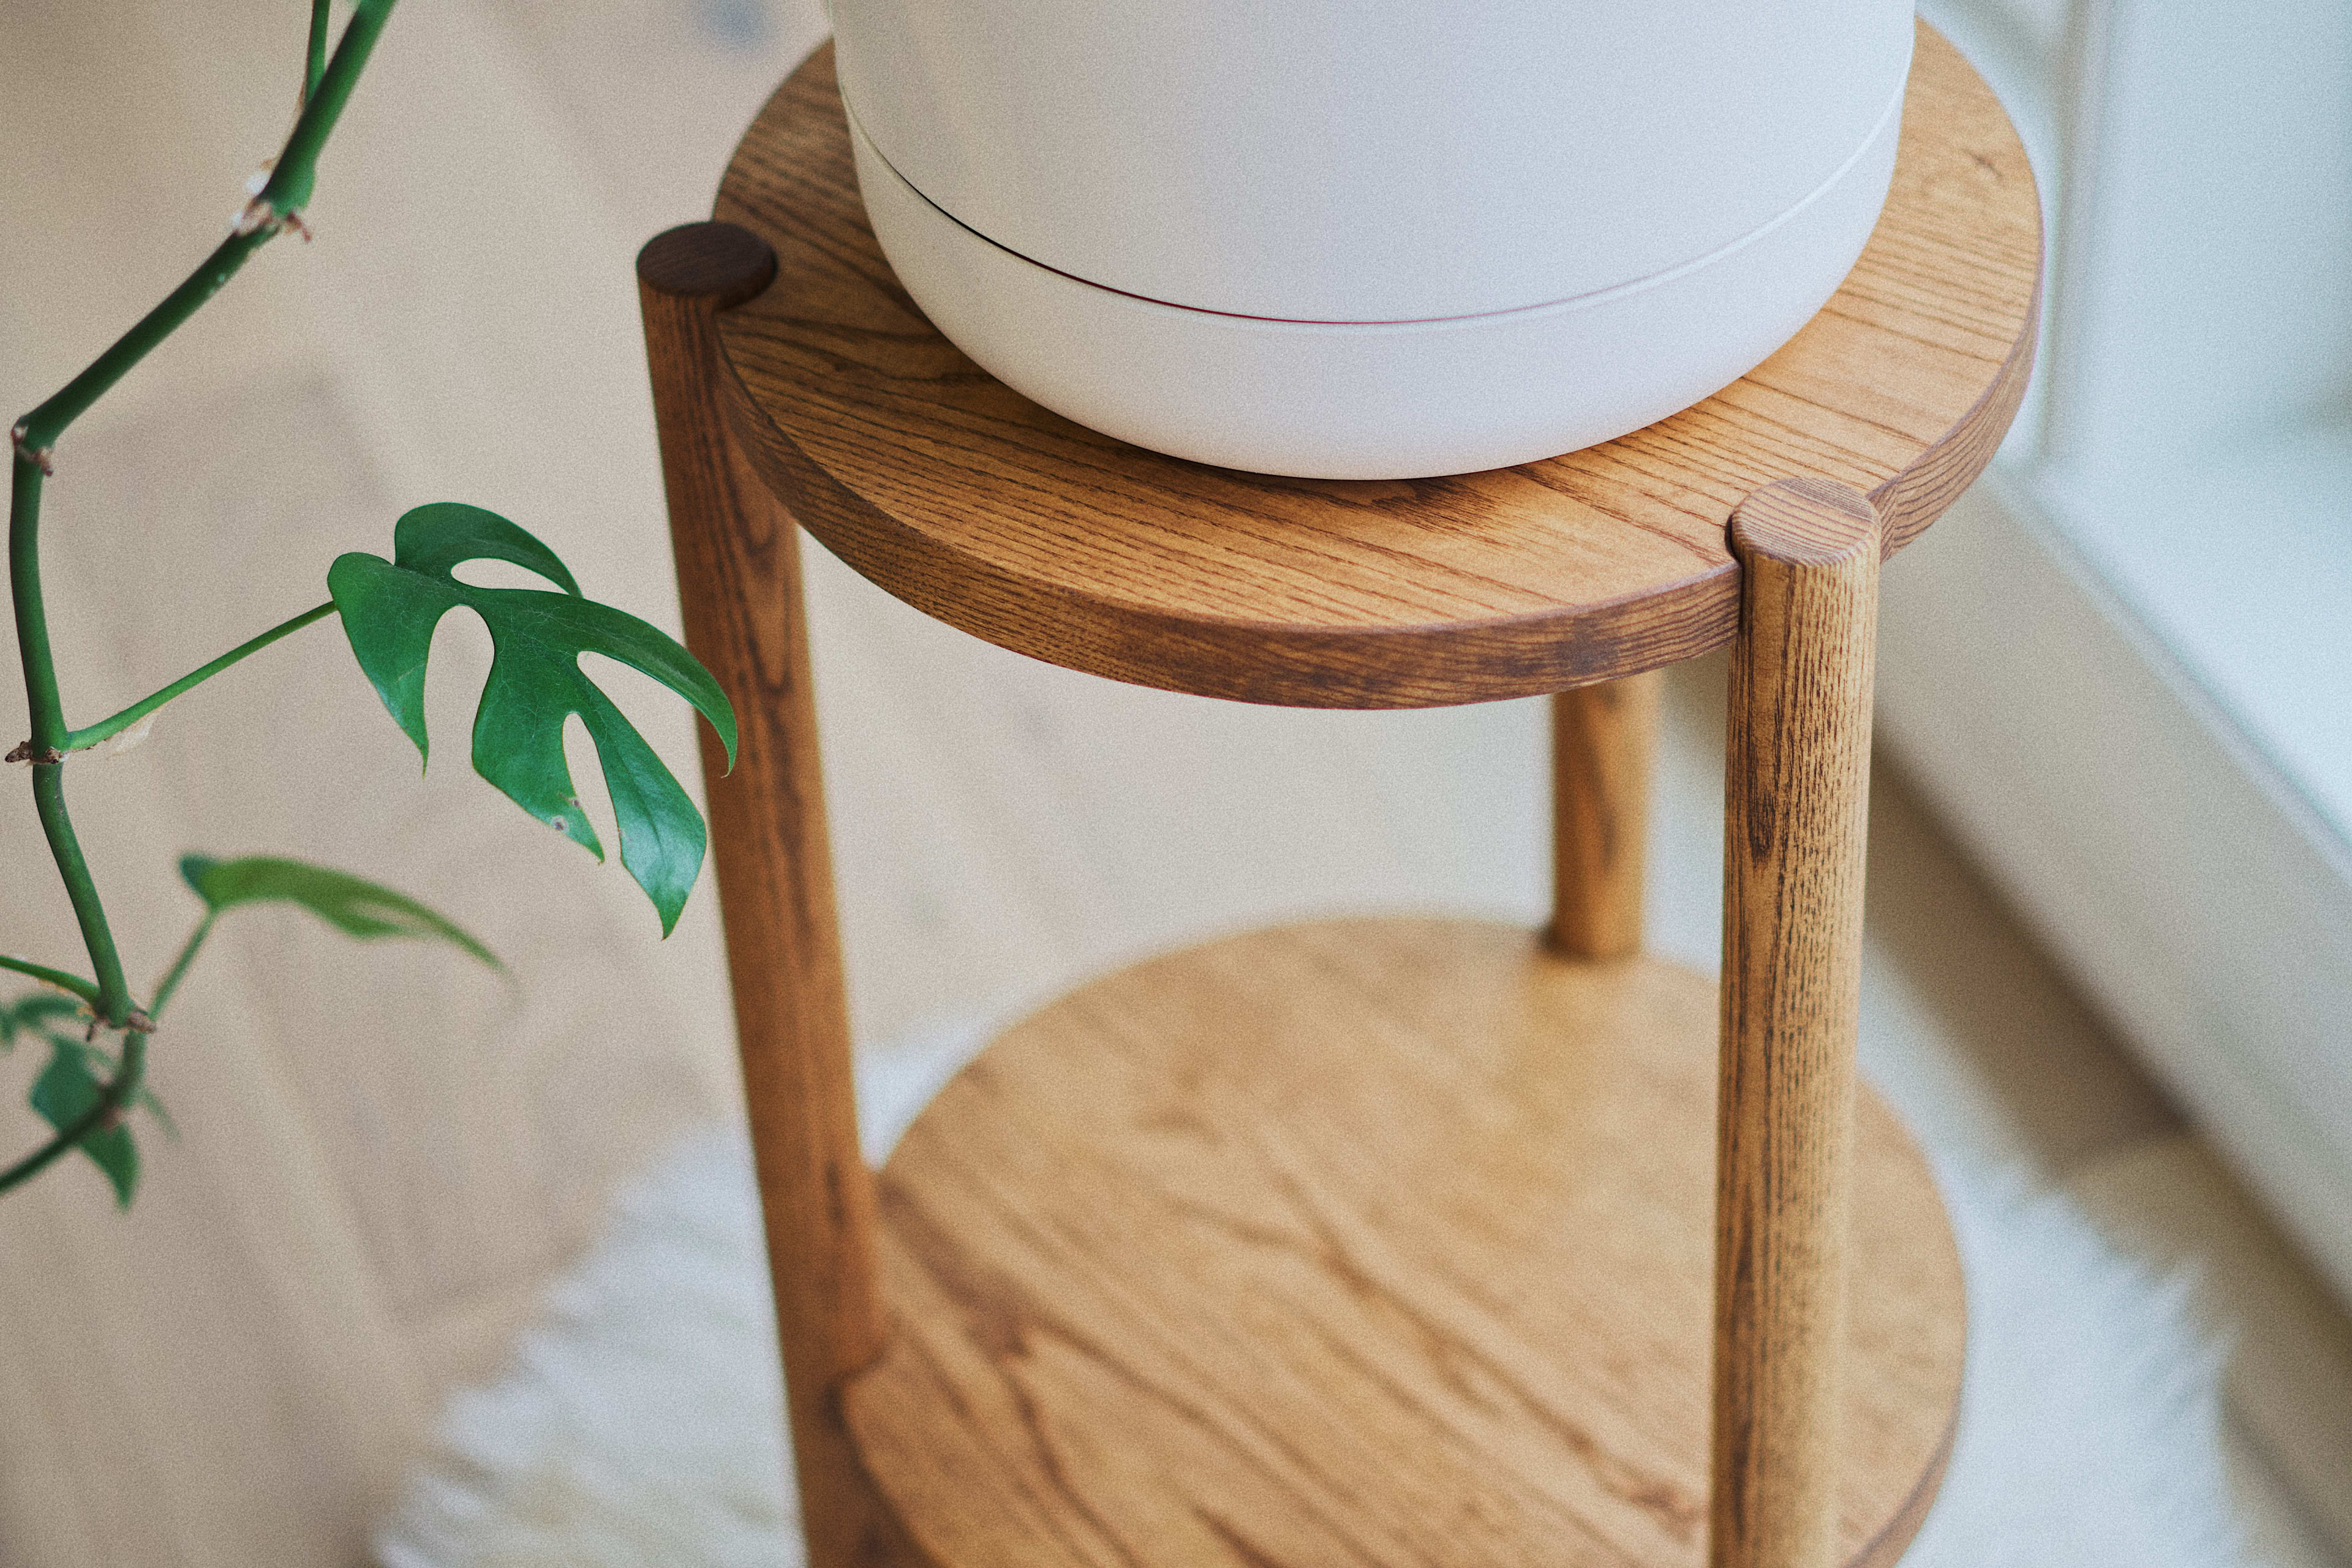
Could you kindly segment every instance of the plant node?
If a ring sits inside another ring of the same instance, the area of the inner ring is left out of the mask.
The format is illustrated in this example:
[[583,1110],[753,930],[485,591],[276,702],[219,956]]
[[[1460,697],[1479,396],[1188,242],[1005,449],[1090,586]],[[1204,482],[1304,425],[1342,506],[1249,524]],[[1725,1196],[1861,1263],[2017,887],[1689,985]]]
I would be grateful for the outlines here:
[[63,762],[63,754],[53,748],[37,747],[34,742],[28,739],[7,752],[0,761],[10,763],[55,764]]
[[239,211],[233,221],[232,235],[241,238],[264,231],[272,235],[290,229],[308,244],[313,235],[298,212],[281,211],[261,195],[256,194]]
[[53,477],[52,448],[45,447],[37,448],[26,445],[27,425],[21,420],[11,429],[12,441],[16,454],[34,463],[45,477]]

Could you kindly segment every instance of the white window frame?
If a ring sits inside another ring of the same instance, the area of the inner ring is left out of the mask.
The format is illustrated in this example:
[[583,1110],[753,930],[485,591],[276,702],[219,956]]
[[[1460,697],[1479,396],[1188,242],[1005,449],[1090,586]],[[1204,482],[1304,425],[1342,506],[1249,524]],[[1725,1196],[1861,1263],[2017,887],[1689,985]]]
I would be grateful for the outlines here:
[[1932,801],[2020,912],[2352,1300],[2352,0],[1937,0],[1923,7],[2000,89],[2033,154],[2053,233],[2045,356],[2025,413],[1986,480],[1887,574],[1879,732],[1893,760]]

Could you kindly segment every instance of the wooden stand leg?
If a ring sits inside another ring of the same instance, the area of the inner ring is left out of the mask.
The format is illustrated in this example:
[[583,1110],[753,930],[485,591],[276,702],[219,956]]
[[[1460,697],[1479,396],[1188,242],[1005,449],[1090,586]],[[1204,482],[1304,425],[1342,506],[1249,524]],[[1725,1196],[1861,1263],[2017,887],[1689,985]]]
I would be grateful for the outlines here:
[[873,1257],[873,1185],[857,1142],[844,973],[835,916],[794,523],[737,452],[720,399],[717,314],[764,289],[776,266],[767,244],[734,225],[698,224],[670,230],[649,242],[637,259],[641,300],[688,646],[713,672],[737,705],[740,764],[727,776],[724,753],[706,731],[703,762],[749,1113],[763,1208],[809,1568],[860,1568],[904,1561],[894,1525],[852,1448],[840,1410],[839,1384],[879,1356],[885,1337]]
[[1643,935],[1643,890],[1650,790],[1661,672],[1653,672],[1562,692],[1552,698],[1555,899],[1548,941],[1555,950],[1576,957],[1603,959],[1629,956],[1640,951]]
[[1717,1568],[1828,1568],[1833,1562],[1839,1377],[1846,1310],[1848,1213],[1879,543],[1878,520],[1861,493],[1830,482],[1778,482],[1749,496],[1732,520],[1732,545],[1743,566],[1743,603],[1730,673],[1717,1195],[1710,1563]]

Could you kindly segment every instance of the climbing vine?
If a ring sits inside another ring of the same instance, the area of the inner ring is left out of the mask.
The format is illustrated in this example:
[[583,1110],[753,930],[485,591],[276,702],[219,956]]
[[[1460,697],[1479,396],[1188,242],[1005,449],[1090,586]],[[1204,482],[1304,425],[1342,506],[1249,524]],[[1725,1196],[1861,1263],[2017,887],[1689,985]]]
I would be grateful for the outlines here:
[[[218,920],[241,907],[269,902],[300,908],[350,937],[436,940],[495,966],[491,952],[451,921],[395,891],[337,870],[276,857],[183,858],[179,872],[202,908],[191,933],[148,992],[133,991],[68,805],[67,776],[78,755],[137,736],[158,710],[196,686],[310,625],[333,617],[392,717],[425,754],[428,742],[422,700],[433,629],[450,608],[470,608],[489,628],[496,651],[472,731],[476,770],[529,813],[602,858],[603,847],[581,808],[562,749],[563,724],[577,714],[593,740],[618,822],[621,861],[656,906],[665,936],[673,928],[704,859],[705,826],[689,795],[578,662],[584,651],[610,657],[649,675],[699,710],[734,757],[735,716],[718,683],[676,640],[635,616],[587,598],[552,550],[517,524],[480,509],[450,502],[418,507],[396,521],[391,559],[358,551],[341,555],[326,572],[327,600],[264,631],[119,712],[79,728],[67,721],[41,587],[41,503],[64,462],[59,444],[74,423],[226,284],[259,248],[289,231],[303,238],[320,159],[388,20],[394,0],[358,0],[336,39],[328,0],[311,0],[298,120],[223,240],[183,282],[86,368],[13,426],[8,577],[32,733],[5,758],[28,767],[35,814],[74,915],[89,973],[0,953],[0,966],[43,986],[0,1007],[0,1052],[36,1043],[50,1054],[30,1087],[29,1107],[50,1129],[46,1139],[0,1172],[3,1193],[78,1150],[101,1168],[126,1207],[137,1185],[140,1161],[129,1113],[141,1110],[170,1127],[145,1080],[150,1040]],[[520,564],[551,586],[487,589],[457,580],[453,569],[477,559]]]

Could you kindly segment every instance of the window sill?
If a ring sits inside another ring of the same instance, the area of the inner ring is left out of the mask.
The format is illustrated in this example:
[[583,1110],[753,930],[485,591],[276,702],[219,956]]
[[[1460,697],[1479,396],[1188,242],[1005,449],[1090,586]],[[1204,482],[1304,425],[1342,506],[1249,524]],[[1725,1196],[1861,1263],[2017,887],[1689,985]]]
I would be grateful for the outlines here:
[[2352,858],[2342,827],[2348,816],[2344,626],[2352,624],[2352,586],[2324,499],[2341,498],[2344,447],[2315,437],[2300,459],[2249,452],[2245,469],[2158,481],[2128,493],[2003,462],[1886,574],[1878,723],[1883,744],[2041,938],[2315,1258],[2340,1294],[2352,1294]]

